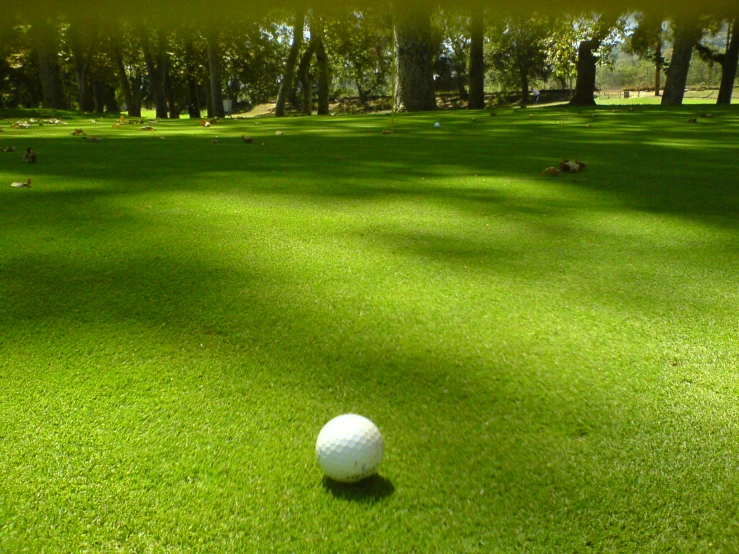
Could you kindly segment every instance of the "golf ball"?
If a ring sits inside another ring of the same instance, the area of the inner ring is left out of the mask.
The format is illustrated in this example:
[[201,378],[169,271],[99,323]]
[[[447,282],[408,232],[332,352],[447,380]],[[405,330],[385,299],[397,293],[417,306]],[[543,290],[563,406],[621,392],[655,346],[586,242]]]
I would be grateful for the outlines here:
[[440,124],[441,123],[438,122],[434,123],[434,127],[437,128],[441,127],[440,126]]
[[319,433],[316,444],[316,451],[319,464],[326,475],[333,480],[345,483],[353,483],[375,474],[382,460],[384,451],[382,435],[376,425],[365,417],[354,414],[344,414],[333,419],[326,424]]

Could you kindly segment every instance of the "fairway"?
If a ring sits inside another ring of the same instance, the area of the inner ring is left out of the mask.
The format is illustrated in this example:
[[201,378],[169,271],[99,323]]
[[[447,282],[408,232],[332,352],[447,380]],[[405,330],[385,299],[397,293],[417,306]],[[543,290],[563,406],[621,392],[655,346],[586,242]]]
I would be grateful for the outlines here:
[[[0,144],[18,149],[0,157],[0,552],[241,552],[370,553],[738,552],[739,318],[739,109],[703,105],[669,109],[647,106],[576,109],[544,107],[465,112],[357,116],[227,119],[204,129],[197,120],[159,121],[153,131],[57,113],[67,124],[11,130],[11,121],[52,112],[4,114]],[[315,441],[324,423],[342,413],[362,414],[379,426],[386,447],[379,475],[353,486],[325,480],[315,456]],[[553,177],[538,174],[565,158],[585,161],[584,172]],[[70,134],[76,127],[103,140],[95,144]],[[28,146],[38,154],[37,165],[21,163]],[[8,186],[31,177],[31,189]]]

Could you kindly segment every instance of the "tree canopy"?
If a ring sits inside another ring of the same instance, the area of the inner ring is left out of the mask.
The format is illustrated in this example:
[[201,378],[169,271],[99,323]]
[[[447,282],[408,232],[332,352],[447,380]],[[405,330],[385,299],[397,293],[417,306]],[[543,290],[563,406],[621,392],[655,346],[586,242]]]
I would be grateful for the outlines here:
[[[203,25],[213,24],[234,16],[259,18],[276,9],[297,10],[311,8],[328,15],[335,11],[354,9],[377,8],[380,3],[375,0],[252,0],[246,3],[241,0],[214,0],[206,3],[199,0],[129,0],[123,8],[120,2],[109,0],[100,0],[94,4],[94,10],[87,0],[30,0],[13,6],[5,6],[4,10],[28,13],[75,15],[82,18],[108,17],[118,19],[144,13],[150,21],[157,18],[159,24],[178,25],[181,20],[190,18],[198,20]],[[689,15],[711,13],[728,13],[736,11],[736,0],[693,0],[682,2],[670,0],[551,0],[543,4],[540,0],[444,0],[438,3],[442,7],[470,9],[474,7],[483,7],[490,13],[506,17],[512,14],[527,14],[535,12],[551,14],[590,12],[624,12],[633,11],[674,15]],[[391,4],[399,10],[430,6],[427,0],[397,0]]]

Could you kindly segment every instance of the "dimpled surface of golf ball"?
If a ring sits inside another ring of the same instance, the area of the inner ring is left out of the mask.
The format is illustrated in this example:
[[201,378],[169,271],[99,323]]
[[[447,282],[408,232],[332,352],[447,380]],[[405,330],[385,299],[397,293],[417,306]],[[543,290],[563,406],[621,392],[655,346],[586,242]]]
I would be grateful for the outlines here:
[[383,439],[377,426],[367,418],[354,414],[344,414],[333,419],[324,426],[319,434],[316,444],[316,451],[319,464],[327,476],[336,481],[346,483],[353,483],[375,474],[382,460],[384,451]]

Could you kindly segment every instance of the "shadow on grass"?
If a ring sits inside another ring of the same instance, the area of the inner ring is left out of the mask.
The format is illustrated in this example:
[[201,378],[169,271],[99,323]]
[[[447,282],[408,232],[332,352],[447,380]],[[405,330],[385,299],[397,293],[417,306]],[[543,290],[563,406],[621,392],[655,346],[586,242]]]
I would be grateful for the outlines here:
[[[737,111],[703,108],[672,110],[645,109],[636,111],[539,109],[531,117],[511,111],[472,122],[470,114],[446,113],[441,131],[430,126],[435,114],[398,117],[396,135],[378,135],[389,121],[379,116],[351,118],[267,120],[259,128],[238,120],[219,127],[220,144],[210,144],[213,135],[178,123],[164,122],[161,129],[168,141],[153,140],[139,132],[96,128],[105,140],[91,145],[64,135],[57,129],[20,133],[13,139],[18,145],[31,146],[39,153],[39,165],[24,168],[19,156],[3,159],[10,163],[1,169],[10,181],[32,176],[36,192],[48,195],[79,190],[79,186],[94,187],[94,195],[120,195],[156,191],[223,193],[236,196],[286,196],[324,202],[401,197],[431,198],[476,213],[487,202],[502,198],[502,183],[480,182],[477,177],[527,181],[546,190],[563,185],[609,195],[609,200],[620,207],[651,213],[671,214],[733,228],[739,211],[733,185],[739,167],[732,151],[737,124]],[[564,158],[581,158],[589,165],[585,174],[554,179],[539,176],[540,171]],[[701,110],[716,114],[693,125],[686,121]],[[248,130],[256,143],[245,146],[239,135]],[[468,183],[444,186],[449,179],[468,179]],[[275,136],[274,128],[285,129],[285,136]]]
[[331,493],[335,498],[348,501],[362,503],[374,503],[389,497],[395,492],[395,488],[392,482],[388,479],[376,474],[356,483],[350,484],[340,483],[325,476],[322,482],[324,489]]

